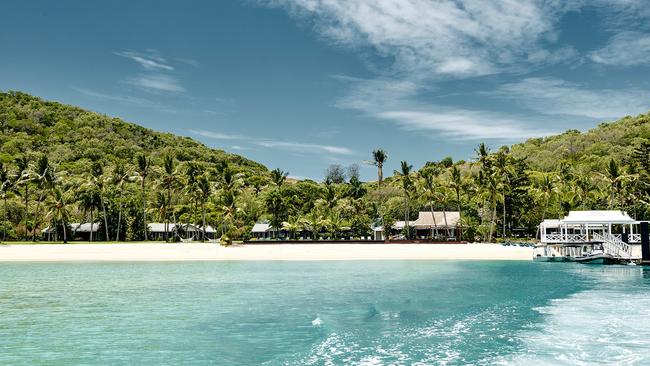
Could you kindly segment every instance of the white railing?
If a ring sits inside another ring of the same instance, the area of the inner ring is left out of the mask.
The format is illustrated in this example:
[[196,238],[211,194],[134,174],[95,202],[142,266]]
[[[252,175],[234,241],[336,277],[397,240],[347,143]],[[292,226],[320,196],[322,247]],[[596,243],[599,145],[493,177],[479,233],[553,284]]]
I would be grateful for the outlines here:
[[632,255],[631,247],[626,243],[621,240],[614,235],[610,234],[603,234],[593,233],[593,239],[595,240],[602,241],[603,245],[603,249],[605,253],[609,254],[616,257],[630,259]]
[[542,242],[549,243],[579,243],[587,241],[587,236],[584,234],[570,234],[554,233],[549,234],[545,234],[542,239]]
[[[628,242],[631,243],[640,243],[641,241],[641,235],[639,234],[628,234]],[[622,240],[622,235],[620,234],[613,234],[612,236],[619,240]]]

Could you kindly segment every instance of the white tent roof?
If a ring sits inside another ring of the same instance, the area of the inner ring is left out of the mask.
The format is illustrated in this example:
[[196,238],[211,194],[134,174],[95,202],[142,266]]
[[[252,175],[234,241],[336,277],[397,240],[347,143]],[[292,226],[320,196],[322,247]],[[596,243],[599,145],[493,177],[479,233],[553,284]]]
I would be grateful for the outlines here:
[[[205,230],[206,233],[214,233],[217,231],[210,225],[206,225]],[[197,226],[197,231],[202,232],[203,230],[201,225]]]
[[251,231],[251,232],[256,233],[263,233],[267,232],[271,230],[271,225],[267,223],[256,223],[253,227]]
[[[91,223],[71,223],[70,225],[73,231],[76,232],[91,232]],[[100,223],[94,223],[92,226],[92,232],[97,232],[99,228]]]
[[[155,222],[153,223],[148,223],[148,228],[150,232],[154,233],[161,232],[165,233],[165,223],[159,223]],[[175,224],[173,223],[168,223],[168,228],[169,232],[171,232],[175,230]]]
[[419,229],[429,228],[438,227],[436,228],[447,227],[455,227],[459,224],[460,220],[460,216],[459,212],[455,211],[450,211],[442,212],[434,211],[433,213],[429,211],[420,211],[417,220],[410,224]]
[[563,224],[633,224],[637,221],[633,219],[625,212],[616,210],[595,210],[593,211],[570,211],[568,216],[559,221]]

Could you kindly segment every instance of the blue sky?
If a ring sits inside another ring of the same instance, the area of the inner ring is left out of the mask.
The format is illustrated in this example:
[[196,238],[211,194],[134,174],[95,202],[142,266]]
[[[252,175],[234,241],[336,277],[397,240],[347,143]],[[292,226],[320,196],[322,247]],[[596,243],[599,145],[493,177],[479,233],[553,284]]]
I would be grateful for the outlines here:
[[321,179],[328,164],[361,164],[363,179],[374,179],[375,169],[364,164],[373,149],[384,148],[389,154],[388,172],[405,159],[416,166],[448,156],[468,160],[479,141],[494,147],[572,129],[586,130],[602,122],[650,110],[650,8],[645,0],[589,0],[563,1],[501,0],[371,0],[153,1],[5,0],[0,13],[0,90],[19,90],[115,116],[155,129],[193,137],[209,146],[240,154],[273,168],[280,167],[294,176]]

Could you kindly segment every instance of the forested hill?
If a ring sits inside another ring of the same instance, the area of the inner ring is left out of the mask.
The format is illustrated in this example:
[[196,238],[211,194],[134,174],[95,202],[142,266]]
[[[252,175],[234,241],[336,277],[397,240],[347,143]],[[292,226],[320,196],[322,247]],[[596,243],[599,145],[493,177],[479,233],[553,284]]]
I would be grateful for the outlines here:
[[612,123],[602,123],[595,128],[583,133],[577,130],[569,130],[561,134],[542,138],[531,139],[523,143],[513,145],[511,151],[514,157],[525,158],[531,169],[545,171],[553,171],[558,169],[558,165],[561,161],[565,161],[584,173],[601,171],[611,159],[624,164],[632,155],[635,149],[642,144],[650,141],[650,113],[633,117],[629,116]]
[[46,101],[25,93],[9,91],[0,93],[0,162],[9,163],[19,156],[46,154],[59,168],[73,174],[87,173],[90,161],[100,161],[107,164],[114,164],[121,161],[127,164],[132,163],[135,156],[139,153],[144,153],[155,161],[167,155],[174,156],[181,162],[194,161],[210,166],[226,160],[238,170],[248,175],[266,174],[267,170],[264,166],[240,156],[209,148],[193,139],[155,131],[115,118],[55,102]]

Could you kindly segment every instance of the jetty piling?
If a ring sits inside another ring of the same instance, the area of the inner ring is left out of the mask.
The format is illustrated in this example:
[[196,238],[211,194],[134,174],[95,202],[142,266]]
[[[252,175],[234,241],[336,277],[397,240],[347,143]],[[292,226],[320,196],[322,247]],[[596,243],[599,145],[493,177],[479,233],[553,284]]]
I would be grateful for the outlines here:
[[649,226],[649,222],[640,222],[641,245],[642,257],[642,264],[650,264],[650,247]]

